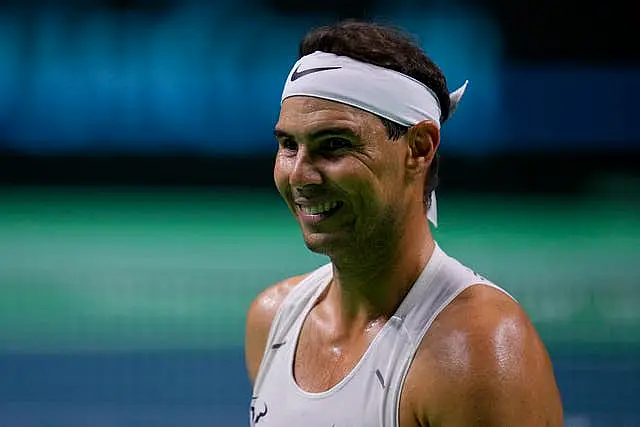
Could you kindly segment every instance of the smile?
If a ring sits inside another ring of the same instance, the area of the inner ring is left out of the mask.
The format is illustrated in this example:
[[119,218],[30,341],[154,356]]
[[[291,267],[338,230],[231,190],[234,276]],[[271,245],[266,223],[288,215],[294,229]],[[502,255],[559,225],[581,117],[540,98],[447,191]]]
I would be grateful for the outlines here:
[[319,204],[315,205],[307,206],[298,205],[301,210],[306,214],[311,215],[324,214],[329,212],[335,209],[342,204],[339,202],[327,202]]
[[306,205],[296,204],[302,215],[309,220],[317,220],[328,217],[338,210],[343,204],[343,202],[335,201],[330,202],[326,202],[310,205]]

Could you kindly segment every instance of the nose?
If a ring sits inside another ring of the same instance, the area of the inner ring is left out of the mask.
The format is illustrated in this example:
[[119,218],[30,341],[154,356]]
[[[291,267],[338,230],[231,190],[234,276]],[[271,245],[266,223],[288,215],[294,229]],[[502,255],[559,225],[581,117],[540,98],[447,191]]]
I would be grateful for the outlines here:
[[322,176],[317,167],[311,154],[306,148],[307,147],[301,145],[297,153],[293,163],[293,167],[289,176],[289,184],[293,187],[303,187],[312,184],[322,184]]

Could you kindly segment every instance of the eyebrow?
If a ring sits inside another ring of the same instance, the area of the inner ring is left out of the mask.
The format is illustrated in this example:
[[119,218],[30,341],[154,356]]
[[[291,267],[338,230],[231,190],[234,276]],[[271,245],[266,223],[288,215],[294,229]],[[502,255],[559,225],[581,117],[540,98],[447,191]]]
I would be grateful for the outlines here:
[[[322,138],[328,136],[333,136],[338,135],[345,136],[353,138],[357,138],[358,134],[350,127],[332,127],[330,128],[324,128],[314,132],[308,135],[309,139],[314,140]],[[288,138],[295,139],[293,135],[281,129],[276,128],[274,131],[275,138]]]

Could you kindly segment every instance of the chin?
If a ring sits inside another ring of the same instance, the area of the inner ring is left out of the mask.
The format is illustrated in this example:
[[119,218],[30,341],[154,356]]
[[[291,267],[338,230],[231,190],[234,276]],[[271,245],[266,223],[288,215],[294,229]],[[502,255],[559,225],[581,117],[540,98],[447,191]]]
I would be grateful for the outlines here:
[[319,239],[311,239],[305,238],[304,241],[307,248],[312,252],[319,254],[326,255],[329,250],[329,245],[328,245],[324,242],[319,241]]
[[334,234],[328,235],[315,235],[304,235],[304,241],[307,248],[314,253],[327,256],[331,258],[340,254],[344,254],[345,250],[349,253],[349,244],[353,240],[347,236],[339,236]]

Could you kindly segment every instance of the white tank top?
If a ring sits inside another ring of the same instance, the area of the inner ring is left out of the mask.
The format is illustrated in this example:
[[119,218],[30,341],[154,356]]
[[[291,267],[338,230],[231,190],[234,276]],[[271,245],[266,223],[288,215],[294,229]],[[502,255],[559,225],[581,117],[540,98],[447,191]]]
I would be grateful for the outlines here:
[[398,427],[400,394],[411,362],[424,336],[435,318],[463,290],[474,284],[485,284],[502,290],[446,254],[436,245],[433,255],[395,313],[381,329],[357,364],[337,385],[326,391],[318,393],[305,392],[297,384],[293,376],[294,357],[299,336],[304,320],[332,279],[332,265],[327,264],[314,271],[290,291],[275,316],[270,331],[264,354],[254,386],[250,412],[250,425],[261,427],[287,427],[291,426],[324,427]]

